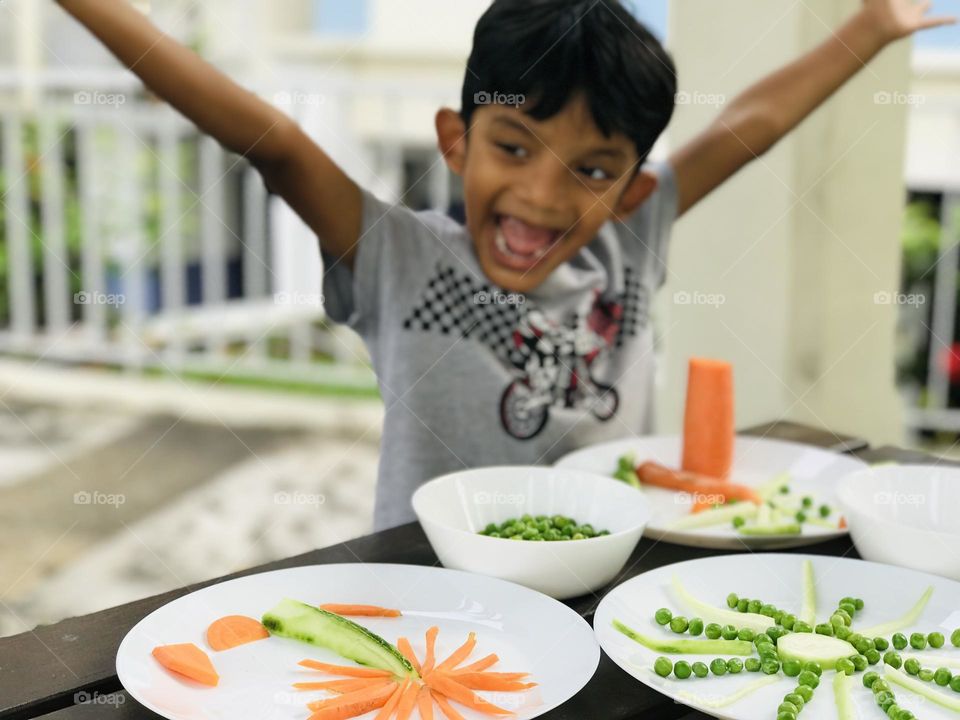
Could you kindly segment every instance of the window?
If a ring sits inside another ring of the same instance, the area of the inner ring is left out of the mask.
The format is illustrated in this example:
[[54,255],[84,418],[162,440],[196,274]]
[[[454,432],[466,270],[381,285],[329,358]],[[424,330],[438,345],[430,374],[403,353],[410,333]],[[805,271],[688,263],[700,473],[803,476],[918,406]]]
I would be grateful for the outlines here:
[[634,3],[635,13],[638,19],[642,22],[662,41],[667,40],[669,0],[643,0],[643,2]]
[[370,0],[314,0],[314,27],[316,32],[324,34],[347,35],[361,35],[367,31],[369,24],[368,15]]

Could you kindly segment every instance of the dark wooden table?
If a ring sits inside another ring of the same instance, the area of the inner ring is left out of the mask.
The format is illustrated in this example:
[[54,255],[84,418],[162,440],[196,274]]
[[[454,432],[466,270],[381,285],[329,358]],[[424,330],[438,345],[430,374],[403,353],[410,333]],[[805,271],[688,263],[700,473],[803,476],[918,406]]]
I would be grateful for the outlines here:
[[[438,565],[437,559],[418,524],[414,523],[181,589],[83,617],[72,618],[0,641],[0,720],[24,720],[38,718],[45,720],[154,720],[160,717],[142,707],[123,692],[115,671],[115,655],[122,638],[140,619],[172,600],[204,586],[264,571],[314,564],[368,562]],[[551,720],[625,720],[643,717],[664,720],[704,718],[636,681],[603,655],[596,676],[573,699],[542,717]],[[791,423],[772,423],[745,431],[752,435],[784,439],[851,452],[868,461],[890,460],[917,461],[919,454],[892,448],[869,449],[865,441]],[[638,574],[674,562],[728,553],[653,542],[644,538],[611,588]],[[837,556],[858,557],[849,539],[845,538],[795,550],[799,552]],[[589,622],[606,589],[594,594],[566,602]]]

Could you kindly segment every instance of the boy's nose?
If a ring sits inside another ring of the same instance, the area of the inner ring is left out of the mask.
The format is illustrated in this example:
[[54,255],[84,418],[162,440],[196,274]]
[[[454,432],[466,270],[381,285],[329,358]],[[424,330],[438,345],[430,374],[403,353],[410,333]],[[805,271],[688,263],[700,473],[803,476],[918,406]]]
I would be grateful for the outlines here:
[[570,170],[558,158],[550,158],[534,165],[521,183],[519,195],[529,206],[537,211],[543,221],[557,216],[566,204],[569,184],[572,178]]

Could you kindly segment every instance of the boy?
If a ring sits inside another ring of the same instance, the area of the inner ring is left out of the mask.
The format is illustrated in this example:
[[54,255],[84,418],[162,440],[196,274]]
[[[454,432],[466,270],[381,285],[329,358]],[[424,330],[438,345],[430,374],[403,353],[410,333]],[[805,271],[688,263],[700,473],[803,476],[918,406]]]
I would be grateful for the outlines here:
[[292,121],[159,32],[124,0],[60,0],[62,6],[92,31],[155,92],[229,149],[246,156],[262,175],[268,188],[283,198],[317,234],[326,264],[324,291],[330,316],[357,329],[369,348],[387,408],[374,521],[379,529],[411,520],[410,497],[419,484],[445,472],[481,465],[547,463],[580,444],[649,431],[653,369],[649,300],[663,281],[670,225],[705,196],[794,128],[888,43],[953,19],[928,17],[929,4],[901,0],[865,0],[860,11],[818,47],[752,87],[727,106],[715,123],[660,166],[644,165],[648,152],[671,118],[677,86],[673,62],[661,45],[617,0],[495,0],[477,26],[459,111],[441,108],[435,119],[439,146],[450,169],[464,179],[466,226],[436,212],[420,213],[386,205],[358,187]]

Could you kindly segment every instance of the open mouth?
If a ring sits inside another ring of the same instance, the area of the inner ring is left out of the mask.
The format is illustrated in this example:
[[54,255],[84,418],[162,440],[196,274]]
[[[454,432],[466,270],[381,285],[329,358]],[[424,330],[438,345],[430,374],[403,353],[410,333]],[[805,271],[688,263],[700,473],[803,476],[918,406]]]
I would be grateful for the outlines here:
[[528,271],[537,265],[557,243],[563,234],[560,230],[533,225],[513,216],[501,215],[497,217],[497,224],[494,248],[494,252],[498,262],[505,266],[518,271]]

